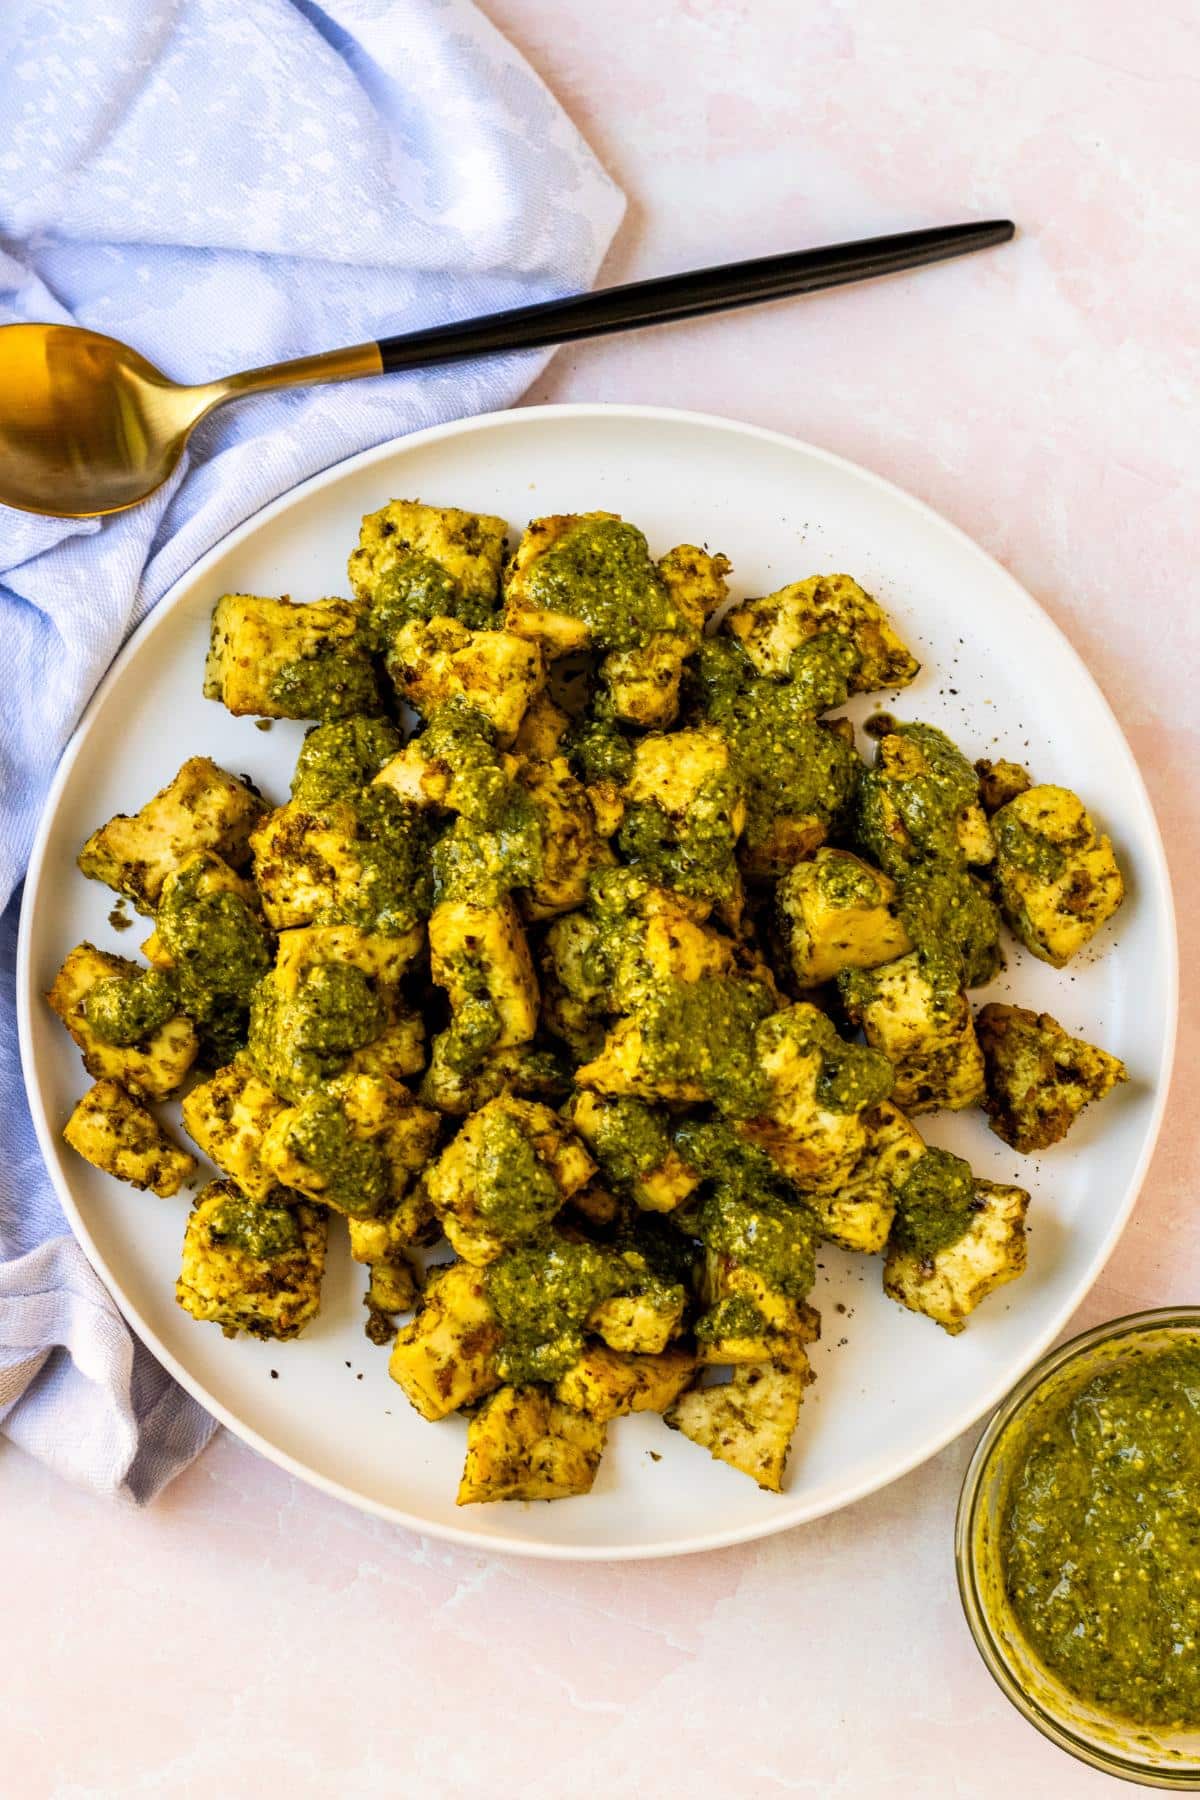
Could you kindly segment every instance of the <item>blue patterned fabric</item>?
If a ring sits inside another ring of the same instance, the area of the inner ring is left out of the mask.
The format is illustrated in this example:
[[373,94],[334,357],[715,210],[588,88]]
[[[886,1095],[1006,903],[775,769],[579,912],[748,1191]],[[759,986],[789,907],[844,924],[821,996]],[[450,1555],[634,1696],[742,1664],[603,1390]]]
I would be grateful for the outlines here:
[[[0,8],[0,320],[70,320],[124,339],[183,381],[580,290],[590,285],[622,215],[623,200],[537,76],[465,0],[158,0],[6,0]],[[68,1231],[34,1144],[17,1057],[12,968],[18,886],[49,777],[84,704],[123,640],[183,571],[236,524],[299,481],[356,451],[424,426],[513,403],[546,359],[531,354],[244,401],[205,422],[176,478],[145,506],[105,523],[53,521],[0,510],[0,907],[0,1200],[0,1421],[10,1437],[80,1483],[145,1502],[205,1444],[213,1424],[132,1339]]]

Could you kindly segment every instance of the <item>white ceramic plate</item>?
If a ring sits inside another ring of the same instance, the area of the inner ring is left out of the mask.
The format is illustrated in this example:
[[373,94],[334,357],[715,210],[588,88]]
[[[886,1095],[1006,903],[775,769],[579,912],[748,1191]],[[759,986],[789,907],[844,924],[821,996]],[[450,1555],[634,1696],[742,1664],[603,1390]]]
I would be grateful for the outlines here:
[[[847,1504],[922,1462],[992,1406],[1059,1332],[1109,1254],[1146,1170],[1167,1089],[1176,1015],[1176,943],[1168,876],[1156,824],[1133,757],[1107,705],[1073,650],[1023,589],[960,532],[890,485],[831,455],[775,434],[713,418],[641,407],[566,406],[517,411],[432,430],[354,458],[280,499],[217,546],[180,582],[116,660],[61,763],[32,860],[25,897],[19,977],[23,1050],[30,1097],[46,1160],[76,1234],[134,1328],[176,1377],[231,1429],[286,1468],[361,1508],[463,1543],[549,1557],[637,1557],[693,1551],[765,1535]],[[980,1174],[1033,1189],[1029,1273],[983,1306],[958,1340],[882,1297],[879,1261],[825,1250],[815,1295],[825,1326],[782,1497],[771,1497],[647,1415],[615,1422],[593,1494],[561,1503],[455,1509],[465,1425],[423,1423],[387,1377],[387,1356],[363,1336],[362,1280],[336,1235],[320,1318],[295,1344],[231,1343],[175,1306],[173,1286],[188,1200],[139,1194],[97,1173],[60,1144],[59,1129],[86,1084],[74,1048],[40,999],[67,949],[84,937],[126,953],[134,941],[107,926],[111,896],[76,873],[74,856],[86,833],[117,810],[132,810],[200,751],[283,800],[304,726],[286,723],[266,734],[200,697],[211,604],[226,589],[310,598],[346,591],[345,564],[362,514],[397,495],[500,513],[519,528],[531,515],[603,507],[636,520],[658,554],[680,540],[704,541],[732,556],[735,593],[757,594],[816,571],[850,570],[881,599],[927,667],[895,709],[945,727],[971,756],[1006,753],[1030,762],[1037,778],[1077,786],[1113,838],[1129,880],[1129,902],[1079,964],[1060,974],[1014,950],[994,992],[1042,1008],[1122,1056],[1132,1081],[1084,1117],[1066,1146],[1023,1160],[986,1130],[981,1115],[921,1119],[930,1139],[968,1155]]]

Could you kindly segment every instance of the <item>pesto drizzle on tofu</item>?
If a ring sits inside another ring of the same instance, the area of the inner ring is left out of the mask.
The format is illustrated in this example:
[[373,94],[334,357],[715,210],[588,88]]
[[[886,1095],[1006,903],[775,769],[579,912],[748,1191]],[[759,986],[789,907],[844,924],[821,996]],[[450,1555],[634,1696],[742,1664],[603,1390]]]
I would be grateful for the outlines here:
[[258,1260],[272,1260],[293,1253],[302,1246],[302,1236],[295,1212],[288,1206],[271,1202],[256,1202],[240,1194],[224,1198],[208,1219],[208,1232],[215,1242],[229,1245]]
[[578,619],[588,627],[596,647],[610,652],[643,647],[654,634],[688,629],[652,559],[644,536],[635,526],[616,519],[580,519],[533,563],[525,577],[530,605]]
[[155,969],[141,970],[131,967],[129,971],[103,977],[93,985],[84,1000],[84,1012],[91,1030],[105,1043],[125,1047],[140,1043],[153,1036],[180,1008],[178,988],[171,977]]
[[971,1225],[977,1212],[974,1178],[968,1162],[942,1149],[929,1147],[913,1166],[899,1192],[891,1239],[899,1247],[928,1260],[961,1239]]

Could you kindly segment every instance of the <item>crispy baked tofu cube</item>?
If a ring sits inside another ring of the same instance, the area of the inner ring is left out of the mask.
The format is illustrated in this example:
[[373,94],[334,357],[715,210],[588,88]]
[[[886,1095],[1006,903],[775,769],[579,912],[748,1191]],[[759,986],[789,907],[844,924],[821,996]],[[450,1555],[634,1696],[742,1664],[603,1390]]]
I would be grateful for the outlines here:
[[645,644],[629,649],[611,652],[601,660],[599,673],[608,690],[608,696],[614,718],[647,729],[668,727],[678,715],[680,687],[686,658],[696,648],[697,634],[688,630],[681,632],[653,632]]
[[574,1093],[564,1113],[595,1157],[605,1177],[645,1211],[669,1212],[681,1205],[697,1187],[700,1177],[686,1164],[670,1141],[667,1120],[637,1100],[604,1098],[587,1090]]
[[992,1131],[1024,1155],[1048,1147],[1064,1138],[1084,1107],[1127,1079],[1126,1067],[1118,1058],[1069,1033],[1049,1015],[1007,1005],[988,1004],[976,1016],[976,1028],[985,1063],[987,1090],[983,1103]]
[[1040,784],[1015,797],[993,817],[997,849],[996,876],[1002,912],[1015,935],[1036,957],[1062,968],[1118,909],[1124,896],[1124,882],[1109,839],[1100,833],[1078,797],[1066,788]]
[[604,1017],[612,1006],[606,971],[597,953],[600,936],[598,924],[580,911],[555,918],[544,936],[540,958],[542,1017],[545,1027],[569,1047],[576,1061],[590,1060],[600,1053],[605,1037]]
[[466,1263],[457,1262],[430,1270],[417,1318],[399,1331],[390,1357],[389,1374],[423,1418],[434,1422],[465,1406],[471,1405],[501,1385],[495,1366],[501,1335],[487,1295],[482,1272]]
[[555,757],[548,761],[524,761],[519,769],[518,782],[534,803],[542,833],[541,869],[525,891],[522,904],[529,919],[545,919],[581,906],[587,898],[588,877],[595,868],[614,864],[614,853],[597,831],[587,790],[573,774],[565,757]]
[[605,1095],[681,1104],[698,1104],[707,1098],[704,1086],[693,1075],[671,1074],[651,1066],[642,1025],[637,1018],[630,1016],[619,1020],[608,1030],[599,1053],[576,1069],[575,1080],[580,1088],[592,1088]]
[[888,718],[889,729],[878,740],[875,765],[863,773],[859,783],[856,826],[859,840],[875,862],[894,877],[902,878],[910,865],[923,859],[956,860],[969,865],[990,864],[996,851],[992,831],[979,798],[979,779],[974,769],[945,733],[922,722],[899,724]]
[[910,654],[877,602],[848,575],[817,576],[791,584],[763,598],[748,600],[729,612],[726,623],[762,675],[786,676],[794,653],[819,634],[833,634],[853,645],[857,661],[849,682],[851,693],[908,685],[919,671],[920,663]]
[[426,1174],[429,1196],[454,1249],[467,1262],[482,1266],[543,1227],[575,1192],[587,1185],[597,1168],[580,1142],[553,1111],[542,1103],[501,1094],[471,1115]]
[[870,1253],[881,1252],[887,1244],[895,1212],[897,1192],[926,1148],[918,1132],[896,1106],[886,1101],[862,1115],[867,1140],[859,1160],[844,1181],[833,1191],[809,1195],[809,1203],[826,1238],[849,1249]]
[[270,813],[251,837],[255,877],[266,919],[277,931],[308,925],[317,917],[337,909],[359,890],[364,869],[357,848],[358,821],[349,801],[335,801],[316,812],[297,802],[290,802]]
[[545,689],[541,689],[532,698],[525,712],[512,745],[513,752],[522,757],[538,761],[550,761],[562,754],[562,744],[570,723],[569,716],[551,697]]
[[539,999],[537,981],[525,936],[514,903],[506,897],[492,908],[461,901],[445,900],[435,907],[429,922],[429,940],[433,980],[447,991],[466,1048],[477,1041],[480,1054],[529,1042],[537,1029]]
[[670,551],[659,561],[658,568],[672,599],[686,619],[696,631],[701,631],[706,621],[723,603],[728,595],[727,577],[732,566],[727,557],[690,544],[681,544]]
[[888,876],[845,851],[821,847],[811,859],[797,863],[780,880],[776,895],[776,918],[796,982],[802,987],[815,986],[834,978],[844,968],[871,968],[900,957],[913,947],[898,907],[896,885]]
[[893,1078],[883,1059],[865,1048],[842,1040],[825,1014],[803,1001],[773,1015],[757,1030],[760,1066],[769,1083],[769,1097],[761,1115],[735,1124],[739,1137],[763,1150],[788,1179],[807,1193],[835,1190],[847,1179],[863,1154],[867,1139],[862,1114],[887,1096]]
[[349,558],[348,573],[355,598],[370,608],[382,602],[390,608],[409,607],[409,616],[481,617],[493,611],[498,602],[500,575],[506,547],[507,525],[503,519],[451,507],[433,507],[417,501],[393,500],[379,511],[363,516],[358,546]]
[[1010,801],[1031,787],[1032,781],[1028,771],[1020,764],[1003,759],[995,761],[980,758],[974,765],[979,781],[981,803],[989,817]]
[[767,1364],[735,1368],[728,1383],[693,1389],[683,1394],[665,1413],[665,1422],[730,1466],[747,1475],[768,1492],[780,1493],[784,1471],[805,1390],[813,1375],[807,1366],[782,1368]]
[[325,1262],[328,1221],[322,1210],[302,1203],[289,1205],[251,1201],[230,1181],[220,1181],[208,1186],[194,1203],[185,1232],[181,1271],[176,1288],[176,1300],[194,1319],[217,1323],[228,1338],[243,1330],[257,1338],[285,1340],[297,1336],[317,1313]]
[[138,1097],[159,1100],[169,1097],[181,1084],[198,1055],[199,1041],[193,1023],[180,1012],[138,1042],[124,1046],[101,1039],[88,1017],[86,1005],[89,995],[99,982],[115,977],[136,978],[141,971],[133,961],[101,951],[86,941],[69,952],[46,998],[81,1051],[85,1069],[95,1079],[113,1078]]
[[355,1261],[372,1265],[398,1259],[407,1249],[435,1242],[441,1234],[424,1181],[419,1178],[401,1200],[379,1214],[371,1217],[348,1217],[347,1224],[351,1255]]
[[549,659],[586,649],[591,641],[591,631],[582,618],[555,605],[553,590],[543,590],[539,580],[539,566],[552,551],[569,541],[576,529],[607,521],[618,522],[618,515],[602,512],[577,515],[554,515],[532,520],[521,538],[505,579],[505,628],[539,645]]
[[387,669],[402,695],[425,719],[450,699],[461,698],[489,720],[502,747],[515,738],[529,703],[545,682],[545,666],[539,647],[507,630],[472,630],[449,618],[438,618],[428,621],[410,621],[393,636],[387,655]]
[[781,1367],[807,1366],[802,1346],[820,1337],[820,1316],[812,1307],[773,1287],[760,1271],[731,1262],[727,1256],[709,1250],[705,1259],[704,1291],[709,1306],[696,1325],[699,1364],[707,1366],[738,1366],[773,1363]]
[[548,1396],[541,1390],[506,1387],[488,1398],[469,1421],[465,1466],[456,1501],[460,1505],[507,1500],[553,1500],[589,1493],[604,1449],[606,1425]]
[[994,1290],[1021,1275],[1026,1267],[1027,1249],[1024,1222],[1030,1195],[1018,1187],[993,1183],[974,1177],[974,1199],[966,1229],[946,1245],[925,1253],[894,1235],[884,1266],[884,1289],[888,1296],[911,1310],[926,1314],[953,1336],[963,1331],[968,1315]]
[[183,1098],[182,1113],[184,1126],[201,1151],[252,1199],[267,1200],[277,1184],[275,1175],[262,1163],[262,1146],[269,1128],[287,1104],[243,1063],[236,1061],[217,1071],[210,1079],[197,1085]]
[[398,755],[389,760],[374,779],[378,785],[386,786],[411,805],[420,809],[442,809],[448,807],[453,777],[451,767],[439,758],[428,756],[420,738],[413,738]]
[[421,1290],[417,1272],[407,1258],[401,1254],[390,1260],[371,1264],[369,1283],[362,1301],[369,1311],[364,1330],[369,1340],[380,1345],[391,1343],[396,1331],[396,1315],[414,1311],[419,1302]]
[[664,1288],[659,1291],[612,1297],[597,1304],[588,1315],[586,1323],[589,1331],[600,1337],[610,1349],[631,1354],[660,1355],[681,1330],[686,1303],[682,1290]]
[[684,1348],[672,1347],[655,1356],[625,1355],[602,1344],[591,1344],[555,1384],[556,1399],[601,1423],[639,1410],[662,1413],[693,1379],[697,1365],[695,1354]]
[[135,1100],[119,1082],[105,1078],[95,1084],[76,1106],[62,1133],[66,1142],[92,1165],[137,1189],[148,1189],[163,1197],[173,1196],[197,1169],[196,1159],[176,1145],[151,1112]]
[[[708,726],[665,733],[652,733],[638,740],[634,748],[632,769],[625,787],[625,798],[630,804],[654,803],[671,819],[685,821],[703,790],[712,783],[730,780],[732,773],[729,745],[719,732]],[[731,800],[731,823],[734,837],[740,834],[745,822],[745,804],[737,790]]]
[[355,967],[383,988],[397,987],[423,948],[425,931],[419,926],[407,933],[392,935],[365,931],[351,924],[290,928],[279,933],[276,972],[284,991],[292,991],[308,969],[317,964],[342,963]]
[[875,970],[850,972],[839,978],[839,990],[850,1019],[861,1026],[868,1043],[886,1056],[896,1071],[892,1099],[903,1111],[918,1114],[938,1109],[961,1110],[980,1102],[984,1093],[984,1064],[965,992],[944,992],[927,972],[918,953],[913,952]]
[[438,1039],[421,1084],[420,1097],[443,1113],[464,1117],[504,1092],[527,1096],[562,1096],[570,1086],[570,1075],[557,1053],[525,1044],[489,1053],[468,1073],[450,1066],[439,1053],[443,1038]]
[[404,1196],[414,1176],[426,1167],[439,1131],[438,1115],[420,1104],[397,1081],[355,1073],[334,1078],[274,1119],[262,1144],[261,1161],[280,1183],[351,1217],[379,1215]]
[[242,869],[250,859],[250,835],[267,810],[261,798],[206,757],[192,757],[182,765],[175,777],[134,815],[117,814],[90,836],[79,853],[78,865],[85,876],[96,879],[128,897],[140,913],[151,914],[157,906],[165,879],[197,851],[212,850],[233,868]]
[[343,599],[326,599],[308,604],[296,604],[287,599],[227,593],[215,605],[203,689],[205,697],[222,702],[232,714],[282,718],[330,720],[382,710],[378,682],[363,639],[358,609]]

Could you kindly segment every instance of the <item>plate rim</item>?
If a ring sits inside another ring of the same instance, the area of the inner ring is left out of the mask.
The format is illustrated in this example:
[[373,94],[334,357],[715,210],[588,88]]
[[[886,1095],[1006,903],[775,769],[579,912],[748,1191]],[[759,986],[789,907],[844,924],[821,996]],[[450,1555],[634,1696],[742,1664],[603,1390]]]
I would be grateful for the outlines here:
[[[91,696],[60,758],[43,803],[24,878],[15,969],[19,1049],[25,1089],[43,1162],[76,1241],[130,1328],[180,1386],[212,1417],[266,1459],[328,1496],[419,1534],[481,1552],[560,1562],[640,1561],[691,1555],[760,1540],[842,1510],[913,1472],[991,1412],[1059,1335],[1092,1289],[1120,1239],[1141,1193],[1159,1137],[1172,1082],[1179,1016],[1179,962],[1177,916],[1171,875],[1158,820],[1137,759],[1105,692],[1065,632],[1011,572],[955,522],[897,484],[850,459],[790,434],[715,413],[634,403],[569,402],[515,407],[432,425],[353,453],[286,490],[230,529],[180,575],[122,645]],[[1125,760],[1148,827],[1146,840],[1166,914],[1165,964],[1167,1007],[1153,1109],[1124,1203],[1094,1251],[1076,1290],[1021,1352],[1020,1367],[988,1388],[930,1442],[881,1473],[871,1473],[825,1501],[798,1502],[782,1517],[764,1519],[664,1542],[618,1546],[556,1543],[439,1523],[365,1495],[315,1470],[271,1442],[235,1415],[184,1368],[128,1298],[92,1238],[58,1157],[58,1140],[36,1079],[32,1038],[32,919],[53,820],[93,717],[110,689],[147,639],[166,625],[188,587],[214,563],[271,519],[354,471],[367,469],[402,451],[457,437],[550,419],[582,420],[615,417],[697,426],[758,440],[815,459],[881,491],[983,559],[1002,580],[1018,608],[1050,629],[1102,706]]]

